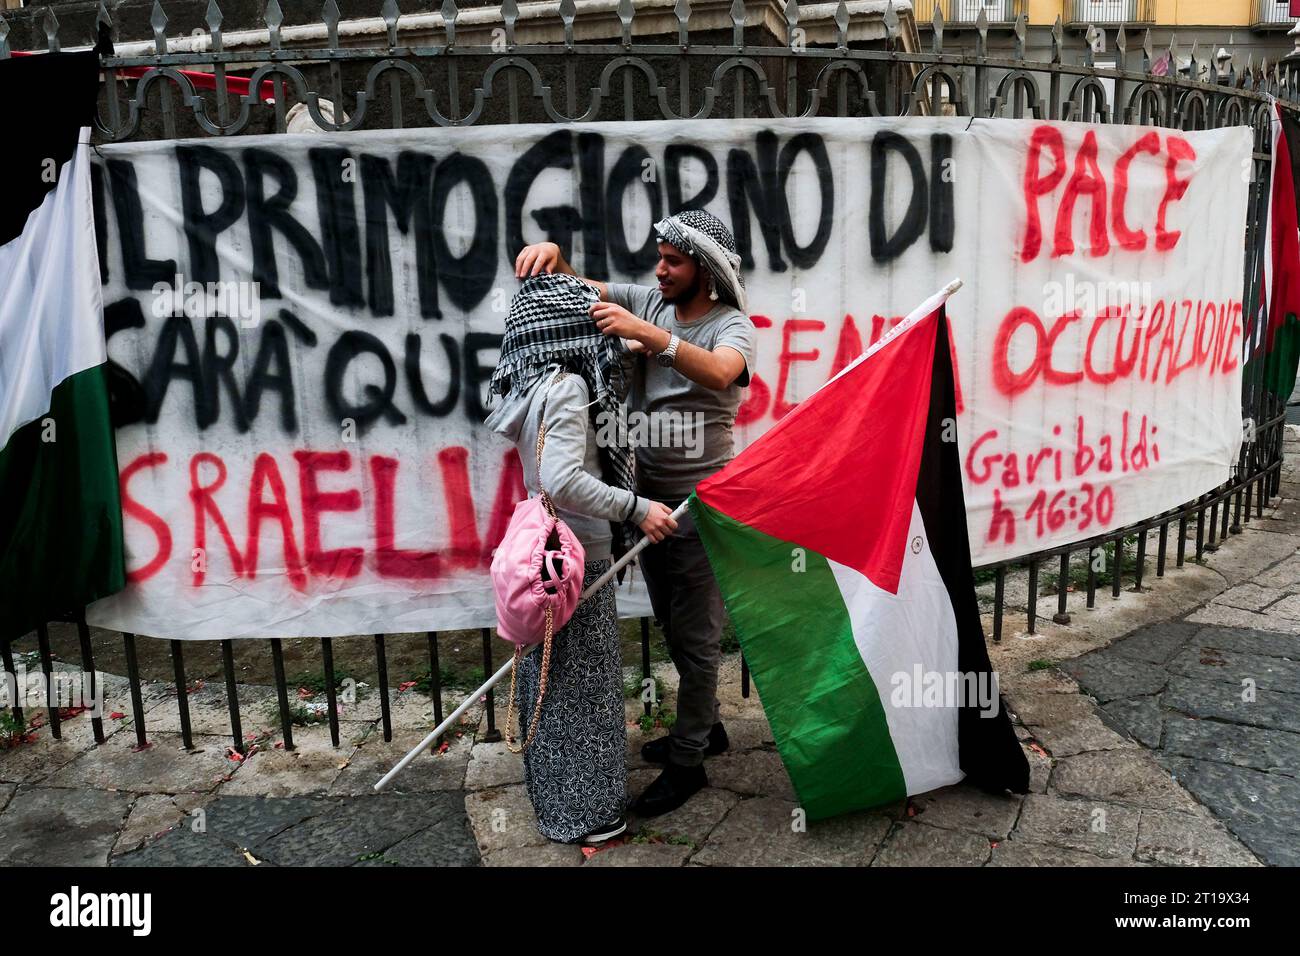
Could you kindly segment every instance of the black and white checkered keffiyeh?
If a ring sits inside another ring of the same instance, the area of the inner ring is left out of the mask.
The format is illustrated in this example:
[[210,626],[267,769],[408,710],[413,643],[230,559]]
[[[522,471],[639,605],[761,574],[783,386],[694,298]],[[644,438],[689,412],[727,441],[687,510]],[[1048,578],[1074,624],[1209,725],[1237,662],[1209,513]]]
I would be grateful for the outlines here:
[[[558,363],[583,377],[592,398],[591,416],[599,434],[616,436],[617,445],[601,444],[598,451],[605,483],[635,492],[634,452],[626,437],[626,418],[621,412],[621,404],[628,388],[616,338],[602,334],[589,314],[589,307],[599,299],[594,287],[574,276],[554,272],[526,278],[511,301],[499,359],[488,388],[495,395],[526,394],[548,368]],[[630,522],[612,522],[614,558],[618,558],[636,538],[637,527]],[[608,422],[613,427],[601,429],[601,422]]]
[[713,283],[710,297],[716,300],[720,297],[741,310],[746,311],[746,295],[740,267],[741,262],[733,235],[716,216],[704,210],[685,210],[655,223],[655,229],[659,239],[672,245],[693,258],[709,273]]

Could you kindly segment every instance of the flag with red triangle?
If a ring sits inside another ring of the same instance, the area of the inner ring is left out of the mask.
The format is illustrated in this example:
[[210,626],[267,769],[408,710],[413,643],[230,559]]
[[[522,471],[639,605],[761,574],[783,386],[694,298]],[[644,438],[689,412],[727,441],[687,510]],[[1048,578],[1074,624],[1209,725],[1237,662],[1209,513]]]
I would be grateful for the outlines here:
[[932,298],[719,472],[696,487],[690,506],[792,782],[810,820],[885,803],[967,779],[987,789],[1026,792],[1029,767],[1001,701],[985,645],[974,589],[956,434],[953,378],[943,291]]

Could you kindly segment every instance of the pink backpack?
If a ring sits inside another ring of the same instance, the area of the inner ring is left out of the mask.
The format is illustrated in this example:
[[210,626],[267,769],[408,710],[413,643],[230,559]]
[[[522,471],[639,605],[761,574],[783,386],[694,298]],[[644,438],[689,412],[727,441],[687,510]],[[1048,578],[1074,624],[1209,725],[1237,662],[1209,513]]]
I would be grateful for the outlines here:
[[[558,517],[548,493],[540,488],[537,496],[517,503],[501,543],[494,553],[490,569],[498,620],[498,634],[515,645],[507,718],[508,747],[519,754],[530,745],[539,722],[547,681],[553,635],[570,620],[579,602],[585,570],[585,549],[569,527]],[[517,750],[512,746],[517,665],[528,647],[543,643],[540,687],[530,726],[523,746]],[[544,414],[547,400],[543,398],[536,447],[537,470],[539,486],[545,434]],[[561,372],[551,384],[563,377]]]

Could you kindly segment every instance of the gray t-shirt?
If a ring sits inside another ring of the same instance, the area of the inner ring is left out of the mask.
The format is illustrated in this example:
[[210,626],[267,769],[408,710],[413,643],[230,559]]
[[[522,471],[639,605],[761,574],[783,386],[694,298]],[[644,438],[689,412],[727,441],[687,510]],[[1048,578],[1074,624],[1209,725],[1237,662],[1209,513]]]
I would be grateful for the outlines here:
[[683,341],[710,351],[722,345],[734,348],[744,357],[746,365],[737,380],[723,390],[713,390],[692,381],[673,368],[665,368],[652,359],[636,361],[627,403],[632,413],[648,413],[629,420],[630,437],[637,443],[638,490],[643,495],[672,503],[689,495],[697,483],[718,471],[734,457],[733,426],[755,358],[755,328],[744,312],[722,302],[699,319],[688,323],[678,322],[674,305],[665,302],[657,288],[621,283],[607,283],[607,299],[639,317],[678,336]]

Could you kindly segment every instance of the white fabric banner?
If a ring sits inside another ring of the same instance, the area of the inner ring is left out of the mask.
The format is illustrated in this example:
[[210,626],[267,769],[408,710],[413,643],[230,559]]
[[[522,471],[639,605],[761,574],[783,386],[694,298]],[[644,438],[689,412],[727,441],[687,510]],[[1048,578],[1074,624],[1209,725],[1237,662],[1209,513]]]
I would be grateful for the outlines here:
[[[1009,120],[848,118],[545,125],[260,137],[105,146],[95,173],[109,358],[119,366],[114,402],[129,420],[117,433],[131,586],[89,609],[93,624],[170,638],[337,636],[493,625],[487,564],[523,485],[514,449],[481,426],[520,245],[551,238],[583,275],[653,284],[655,219],[684,206],[705,206],[733,227],[742,256],[759,353],[737,431],[743,448],[951,277],[966,283],[948,305],[958,377],[958,416],[950,433],[961,449],[973,560],[979,564],[1090,537],[1183,503],[1226,480],[1243,438],[1240,412],[1244,243],[1252,139],[1247,128],[1198,131]],[[646,611],[638,573],[619,595],[623,615]]]

